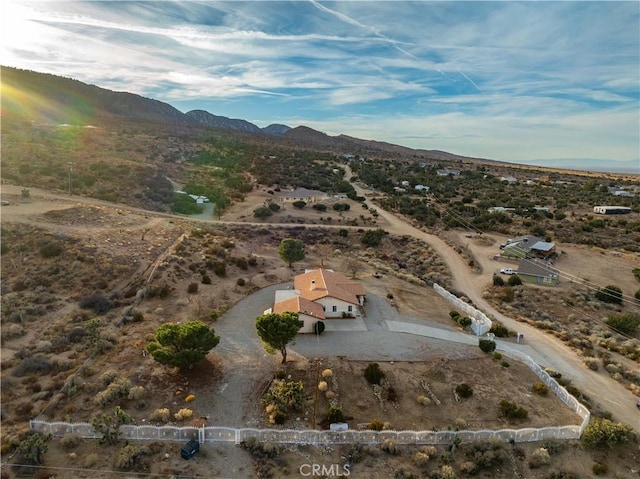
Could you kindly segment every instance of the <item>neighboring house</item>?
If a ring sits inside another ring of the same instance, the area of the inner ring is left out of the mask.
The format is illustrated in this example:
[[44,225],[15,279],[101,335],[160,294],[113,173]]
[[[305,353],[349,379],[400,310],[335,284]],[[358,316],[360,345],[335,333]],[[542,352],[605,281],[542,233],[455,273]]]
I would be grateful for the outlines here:
[[514,212],[515,208],[510,207],[506,207],[494,206],[496,207],[491,207],[486,210],[490,213],[496,213],[501,212],[505,213],[510,212]]
[[317,190],[313,190],[305,188],[296,188],[295,190],[288,192],[284,192],[279,195],[280,202],[288,202],[303,201],[307,203],[313,203],[321,201],[329,198],[328,194],[322,191]]
[[612,214],[630,214],[632,210],[630,207],[618,206],[595,206],[592,211],[597,214],[611,215]]
[[557,285],[559,282],[559,271],[551,267],[547,263],[536,260],[530,260],[522,259],[519,264],[517,274],[521,281],[544,285]]
[[534,236],[525,236],[508,240],[504,246],[501,246],[503,256],[514,258],[529,258],[537,256],[540,257],[547,257],[555,251],[555,244],[550,242],[546,242],[541,239]]
[[501,176],[501,181],[506,182],[509,184],[514,184],[518,182],[517,178],[516,178],[512,176],[503,176],[502,178]]
[[438,169],[435,173],[439,176],[457,176],[461,175],[459,170],[444,168],[445,169]]
[[300,321],[303,323],[300,333],[313,333],[315,322],[327,319],[344,318],[355,318],[365,301],[365,291],[362,284],[352,281],[342,274],[326,269],[308,270],[302,274],[295,276],[293,290],[282,290],[276,291],[274,305],[268,312],[294,312],[299,314]]

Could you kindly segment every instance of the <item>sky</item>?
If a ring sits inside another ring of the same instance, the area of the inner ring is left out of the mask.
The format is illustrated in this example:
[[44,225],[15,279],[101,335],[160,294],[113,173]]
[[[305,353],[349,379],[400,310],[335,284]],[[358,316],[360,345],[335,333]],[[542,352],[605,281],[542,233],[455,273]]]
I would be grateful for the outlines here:
[[0,64],[63,76],[117,91],[127,91],[169,103],[183,112],[199,108],[216,115],[245,119],[263,127],[271,123],[307,126],[331,135],[343,134],[424,149],[442,150],[468,156],[524,163],[540,160],[587,159],[626,161],[640,172],[640,2],[528,2],[286,1],[205,1],[51,1],[3,0],[0,9],[2,25]]

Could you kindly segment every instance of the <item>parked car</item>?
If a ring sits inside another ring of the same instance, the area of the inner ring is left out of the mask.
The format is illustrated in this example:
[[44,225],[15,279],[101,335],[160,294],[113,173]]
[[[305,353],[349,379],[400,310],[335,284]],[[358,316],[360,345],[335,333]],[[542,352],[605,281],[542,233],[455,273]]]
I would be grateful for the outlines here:
[[517,271],[511,268],[504,268],[500,270],[500,273],[504,274],[509,275],[517,274]]

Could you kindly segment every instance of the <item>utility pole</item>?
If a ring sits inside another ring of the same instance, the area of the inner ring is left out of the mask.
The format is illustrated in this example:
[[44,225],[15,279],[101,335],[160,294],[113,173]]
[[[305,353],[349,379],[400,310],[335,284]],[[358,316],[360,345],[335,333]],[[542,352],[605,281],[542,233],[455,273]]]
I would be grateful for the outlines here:
[[72,193],[72,163],[70,162],[68,162],[68,184],[69,194],[71,197]]

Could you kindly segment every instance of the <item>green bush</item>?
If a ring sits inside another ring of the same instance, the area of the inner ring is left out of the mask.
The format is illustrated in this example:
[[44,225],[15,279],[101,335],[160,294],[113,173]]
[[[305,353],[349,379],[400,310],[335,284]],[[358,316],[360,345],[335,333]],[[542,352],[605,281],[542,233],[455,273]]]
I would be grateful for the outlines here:
[[319,203],[317,203],[313,205],[312,208],[318,211],[323,212],[327,210],[327,206],[325,204]]
[[259,218],[265,218],[273,215],[273,211],[270,208],[262,206],[257,208],[253,210],[254,217]]
[[330,424],[333,423],[339,423],[344,422],[345,417],[343,412],[342,409],[335,407],[329,407],[328,411],[327,412],[327,420]]
[[493,277],[493,285],[501,287],[505,285],[505,283],[502,277],[498,275],[494,274]]
[[458,318],[461,316],[459,312],[454,310],[453,310],[449,312],[449,315],[451,319],[457,322]]
[[197,293],[199,288],[198,283],[193,282],[189,284],[187,289],[187,293],[192,294],[193,294]]
[[489,332],[492,333],[497,337],[509,337],[510,331],[503,323],[493,320],[491,328]]
[[614,285],[609,285],[604,288],[598,290],[595,294],[596,299],[606,303],[617,304],[622,304],[622,290],[618,287]]
[[48,242],[40,248],[40,253],[42,257],[46,258],[50,258],[59,256],[64,251],[63,247],[59,243],[55,242]]
[[505,418],[510,419],[526,419],[528,416],[528,411],[525,409],[507,400],[501,400],[499,406],[500,412]]
[[626,313],[628,314],[616,315],[610,315],[606,322],[609,326],[615,330],[628,335],[633,335],[640,324],[640,314],[634,313]]
[[549,390],[548,386],[544,383],[540,381],[533,384],[532,388],[533,392],[537,394],[542,396],[546,396],[548,394]]
[[629,425],[622,423],[615,423],[609,419],[599,418],[592,418],[590,422],[585,429],[582,438],[585,444],[590,447],[602,447],[604,446],[611,447],[631,441],[636,436],[632,429]]
[[364,375],[366,380],[371,384],[380,384],[385,375],[381,369],[378,363],[371,363],[365,368]]
[[100,294],[92,294],[94,295],[85,296],[79,300],[79,304],[80,308],[93,310],[97,314],[103,314],[107,312],[112,309],[114,305],[109,299],[104,296]]
[[508,282],[507,282],[509,286],[515,286],[520,285],[523,283],[518,275],[511,275],[508,280]]
[[202,284],[207,284],[207,285],[212,283],[211,277],[207,274],[203,273],[201,277],[201,280]]
[[236,282],[237,285],[241,287],[245,285],[246,284],[245,279],[241,278],[238,278]]
[[473,391],[472,387],[465,383],[463,383],[456,386],[455,390],[458,395],[463,398],[468,398],[472,396],[473,392]]
[[294,201],[292,204],[292,206],[299,209],[303,209],[306,205],[306,202],[301,200],[297,200],[299,201]]
[[367,230],[361,238],[361,242],[367,246],[371,246],[374,247],[380,245],[384,237],[387,233],[382,229],[379,228],[374,230]]
[[594,463],[592,467],[592,471],[596,476],[603,475],[607,474],[608,470],[608,465],[605,463]]
[[464,328],[470,326],[472,323],[472,319],[466,316],[462,317],[459,317],[457,321],[458,325]]
[[479,342],[479,346],[482,351],[486,353],[490,353],[494,351],[496,349],[496,345],[495,341],[487,339],[480,339]]
[[639,281],[640,281],[640,268],[634,268],[632,271],[635,278]]

